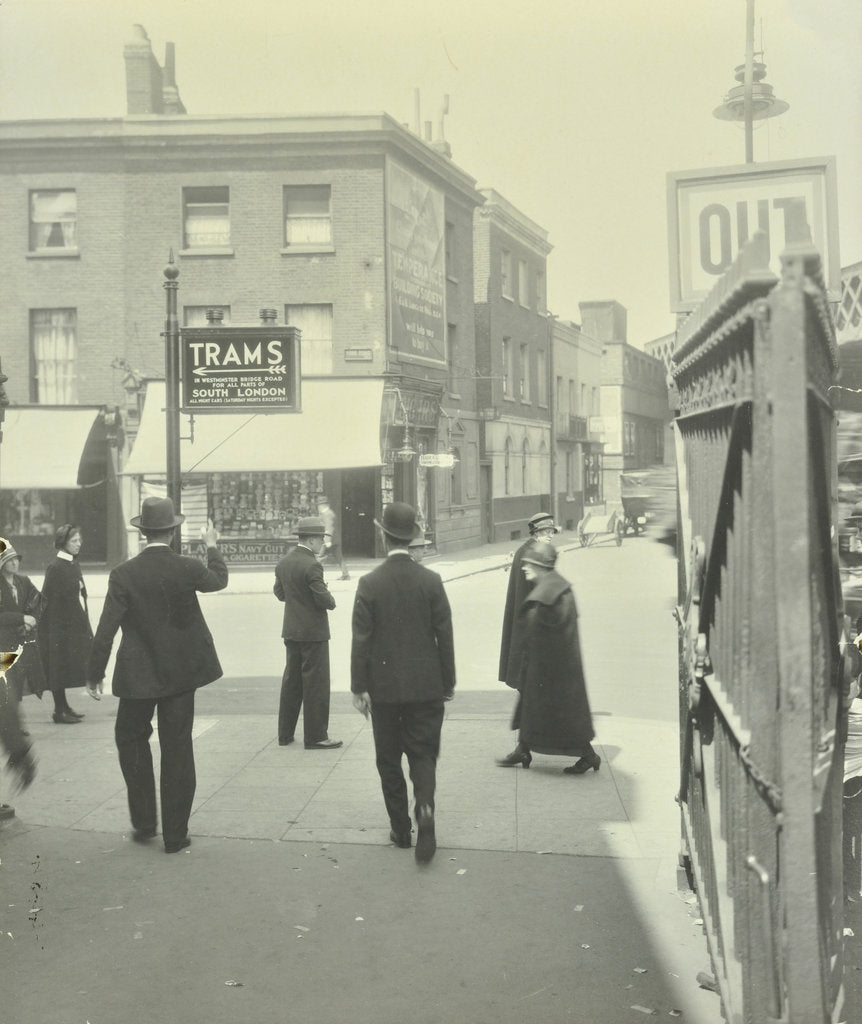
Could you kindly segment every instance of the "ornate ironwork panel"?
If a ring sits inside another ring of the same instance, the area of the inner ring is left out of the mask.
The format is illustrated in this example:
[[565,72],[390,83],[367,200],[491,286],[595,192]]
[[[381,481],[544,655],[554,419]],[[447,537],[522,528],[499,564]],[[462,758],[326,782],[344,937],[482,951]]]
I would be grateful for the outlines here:
[[838,1019],[842,1001],[841,789],[843,780],[842,687],[840,646],[841,598],[832,523],[834,420],[827,393],[838,372],[835,339],[816,252],[803,246],[783,254],[781,280],[769,273],[765,238],[756,235],[712,295],[688,322],[673,359],[673,375],[680,402],[676,421],[678,482],[680,489],[680,635],[681,809],[686,865],[699,898],[724,1016],[734,1024],[814,1024]]

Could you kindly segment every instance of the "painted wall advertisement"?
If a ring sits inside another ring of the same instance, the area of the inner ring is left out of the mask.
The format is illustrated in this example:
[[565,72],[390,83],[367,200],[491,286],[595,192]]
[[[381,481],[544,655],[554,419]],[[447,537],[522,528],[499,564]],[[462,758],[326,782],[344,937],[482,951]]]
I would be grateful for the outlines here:
[[446,365],[445,267],[445,223],[443,194],[395,163],[389,161],[387,167],[388,260],[389,264],[391,344],[403,358]]
[[732,263],[741,247],[757,230],[767,234],[770,254],[769,268],[779,277],[781,252],[797,240],[798,220],[803,212],[813,246],[820,252],[827,287],[837,295],[840,289],[835,158],[808,159],[668,173],[668,215],[671,309],[677,312],[689,311],[701,302]]

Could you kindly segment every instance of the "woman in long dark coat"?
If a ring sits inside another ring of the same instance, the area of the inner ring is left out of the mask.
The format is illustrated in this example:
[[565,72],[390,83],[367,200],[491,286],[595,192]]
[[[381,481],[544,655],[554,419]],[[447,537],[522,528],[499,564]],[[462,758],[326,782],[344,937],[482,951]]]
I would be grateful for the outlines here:
[[535,583],[520,607],[519,616],[524,632],[524,650],[520,668],[520,697],[512,725],[520,734],[515,750],[497,762],[500,766],[530,765],[533,753],[578,757],[579,761],[563,770],[568,774],[582,774],[590,769],[598,772],[601,760],[590,742],[595,736],[581,657],[575,601],[570,584],[555,569],[557,553],[553,545],[538,540],[522,554],[522,572]]
[[20,565],[20,557],[8,541],[0,540],[0,631],[5,642],[4,647],[14,641],[17,645],[10,650],[16,650],[18,644],[23,645],[18,657],[6,673],[8,686],[15,701],[19,703],[25,694],[31,693],[40,697],[45,687],[44,676],[36,643],[37,624],[40,616],[41,597],[39,591],[28,577],[18,572]]
[[53,721],[58,724],[76,724],[83,716],[70,707],[66,695],[66,688],[83,687],[86,682],[86,670],[93,639],[87,608],[87,594],[77,557],[83,544],[80,529],[72,524],[65,524],[56,531],[54,543],[57,554],[55,559],[46,569],[42,592],[42,614],[39,630],[39,646],[46,678],[46,688],[51,690],[54,700]]

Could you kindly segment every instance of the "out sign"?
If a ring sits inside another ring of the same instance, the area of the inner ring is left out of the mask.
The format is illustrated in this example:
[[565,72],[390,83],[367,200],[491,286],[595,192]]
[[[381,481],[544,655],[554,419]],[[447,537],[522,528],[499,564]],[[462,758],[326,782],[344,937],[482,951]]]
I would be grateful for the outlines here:
[[780,254],[794,241],[802,210],[814,246],[820,253],[827,285],[836,295],[840,286],[834,157],[813,161],[795,161],[702,171],[679,172],[668,175],[668,201],[671,307],[674,311],[689,311],[702,301],[736,258],[741,246],[758,230],[766,234],[769,245],[770,268],[777,276],[780,272]]

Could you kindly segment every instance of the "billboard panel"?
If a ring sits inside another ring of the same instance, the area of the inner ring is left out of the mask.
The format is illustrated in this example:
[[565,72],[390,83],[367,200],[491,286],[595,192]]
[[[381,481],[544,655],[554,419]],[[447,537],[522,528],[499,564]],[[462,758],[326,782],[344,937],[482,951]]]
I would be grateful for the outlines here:
[[445,219],[443,194],[390,159],[387,163],[387,220],[390,321],[390,345],[398,350],[401,358],[446,366],[445,263]]
[[827,287],[837,295],[840,290],[840,267],[838,245],[835,157],[778,162],[668,173],[668,215],[671,309],[678,312],[691,310],[701,302],[732,263],[742,245],[757,229],[765,232],[769,241],[771,270],[780,275],[779,255],[793,239],[789,236],[790,210],[803,205],[813,244],[821,254]]

